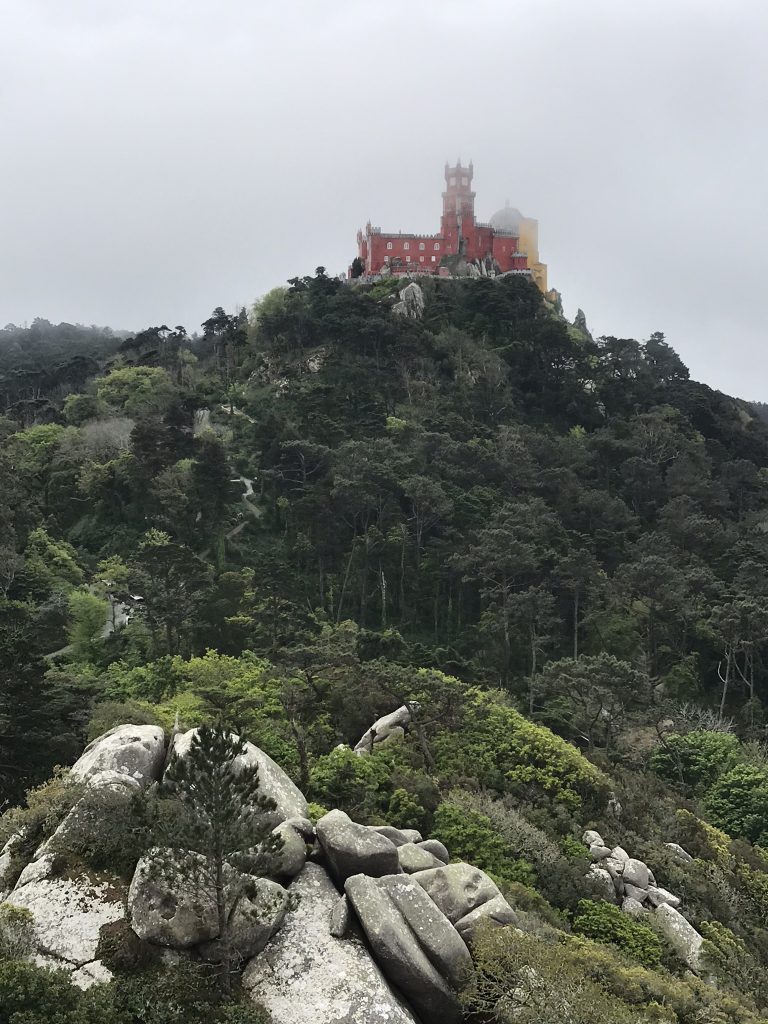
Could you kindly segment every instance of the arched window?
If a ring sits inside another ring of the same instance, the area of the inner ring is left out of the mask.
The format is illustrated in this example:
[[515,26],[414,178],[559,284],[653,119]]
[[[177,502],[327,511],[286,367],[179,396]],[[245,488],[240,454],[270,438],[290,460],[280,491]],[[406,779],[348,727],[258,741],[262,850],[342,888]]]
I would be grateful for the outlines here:
[[409,242],[404,242],[403,246],[404,250],[409,250],[410,246]]
[[434,245],[434,247],[435,251],[439,251],[440,247],[440,246],[439,242],[435,242]]
[[392,250],[393,246],[393,244],[391,241],[387,243],[387,248],[388,250]]
[[425,243],[421,242],[420,244],[419,242],[419,250],[425,250]]

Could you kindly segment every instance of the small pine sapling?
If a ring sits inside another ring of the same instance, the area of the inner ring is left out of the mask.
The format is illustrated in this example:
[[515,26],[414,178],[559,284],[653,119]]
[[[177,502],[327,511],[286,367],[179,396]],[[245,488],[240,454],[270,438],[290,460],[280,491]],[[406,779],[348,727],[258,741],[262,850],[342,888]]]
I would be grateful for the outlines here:
[[245,742],[219,725],[205,726],[195,732],[188,752],[173,758],[158,789],[159,802],[154,829],[158,847],[156,869],[160,875],[178,880],[180,875],[205,901],[212,901],[216,909],[221,983],[225,993],[229,994],[232,953],[230,938],[230,922],[234,911],[245,897],[253,896],[253,878],[271,874],[277,863],[283,839],[271,832],[275,802],[260,791],[258,765],[247,762]]

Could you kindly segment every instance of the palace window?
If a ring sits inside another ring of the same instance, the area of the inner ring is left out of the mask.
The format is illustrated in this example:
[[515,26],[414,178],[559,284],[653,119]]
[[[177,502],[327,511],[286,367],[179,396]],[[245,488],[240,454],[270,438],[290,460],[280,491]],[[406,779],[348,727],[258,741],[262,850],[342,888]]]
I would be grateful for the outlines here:
[[411,262],[411,258],[409,254],[407,257],[406,255],[406,263],[410,263]]
[[388,250],[392,250],[393,246],[393,244],[391,241],[387,243],[387,248]]
[[449,183],[452,187],[456,185],[456,178],[457,177],[453,176],[449,179]]
[[419,248],[420,250],[424,250],[425,248],[425,243],[421,242],[420,244],[419,242]]
[[420,256],[419,259],[419,260],[422,264],[424,261],[424,256]]
[[435,242],[434,245],[434,247],[435,251],[439,251],[440,247],[440,246],[439,242]]
[[467,186],[468,184],[468,178],[466,177],[462,177],[461,181],[463,186]]
[[409,242],[404,242],[403,246],[404,250],[409,250],[410,246]]
[[431,258],[432,263],[433,262],[436,262],[436,257],[433,255]]
[[385,255],[384,260],[385,263],[389,263],[390,259],[389,255]]

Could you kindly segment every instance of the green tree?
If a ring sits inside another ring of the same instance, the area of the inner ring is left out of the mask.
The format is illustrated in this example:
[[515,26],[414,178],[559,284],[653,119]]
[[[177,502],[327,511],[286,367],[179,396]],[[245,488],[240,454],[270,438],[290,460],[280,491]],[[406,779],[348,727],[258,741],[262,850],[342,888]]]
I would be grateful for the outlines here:
[[116,368],[96,382],[98,398],[108,406],[124,413],[129,416],[142,417],[161,414],[166,411],[173,396],[173,386],[165,370],[158,367],[135,366]]
[[68,607],[70,617],[69,638],[77,657],[87,661],[94,661],[103,642],[105,627],[108,620],[109,603],[89,591],[77,590],[69,594]]
[[677,783],[700,795],[706,793],[720,776],[736,765],[740,758],[739,739],[732,733],[703,730],[696,730],[686,734],[661,735],[662,746],[652,754],[650,765],[653,771],[670,782]]
[[139,543],[138,550],[131,562],[131,586],[142,599],[140,614],[146,619],[153,633],[156,651],[160,653],[177,654],[184,644],[188,646],[195,625],[194,616],[212,576],[209,566],[183,545],[175,544],[167,533],[154,529],[147,532]]
[[733,837],[741,837],[764,846],[768,846],[768,769],[747,764],[737,764],[716,780],[705,796],[704,803],[711,821]]
[[163,848],[155,870],[176,876],[183,873],[195,888],[213,901],[217,912],[218,938],[222,951],[220,977],[223,990],[228,994],[231,986],[230,912],[251,892],[252,876],[270,874],[283,841],[271,834],[267,812],[274,811],[276,804],[260,791],[258,765],[248,760],[245,742],[221,726],[203,725],[194,734],[188,751],[172,759],[159,790],[160,799],[173,805],[157,820],[156,833]]
[[552,728],[573,739],[586,744],[590,751],[599,746],[609,751],[613,748],[631,710],[645,708],[650,700],[651,686],[648,677],[627,664],[606,653],[595,656],[586,656],[578,660],[568,659],[548,663],[533,684],[536,698],[541,709],[537,716]]

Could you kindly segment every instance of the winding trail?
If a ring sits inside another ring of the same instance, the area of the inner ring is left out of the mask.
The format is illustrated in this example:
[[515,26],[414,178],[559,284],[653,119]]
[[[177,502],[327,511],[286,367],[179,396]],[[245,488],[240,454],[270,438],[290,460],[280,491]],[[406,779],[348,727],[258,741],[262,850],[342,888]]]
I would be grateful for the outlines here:
[[255,424],[257,421],[240,409],[234,406],[231,406],[227,404],[222,404],[219,408],[229,415],[233,415],[241,417],[245,419],[251,424]]
[[[242,476],[236,478],[233,478],[232,482],[241,482],[244,486],[244,491],[242,499],[246,506],[248,513],[258,519],[261,515],[261,510],[250,500],[254,494],[253,479]],[[250,520],[246,517],[228,532],[225,536],[227,540],[238,535],[245,527]]]

